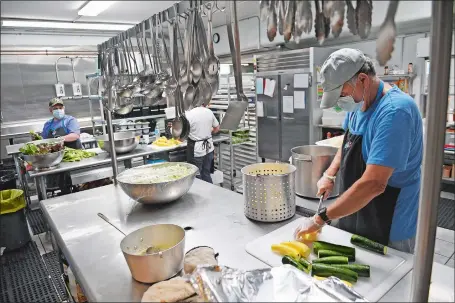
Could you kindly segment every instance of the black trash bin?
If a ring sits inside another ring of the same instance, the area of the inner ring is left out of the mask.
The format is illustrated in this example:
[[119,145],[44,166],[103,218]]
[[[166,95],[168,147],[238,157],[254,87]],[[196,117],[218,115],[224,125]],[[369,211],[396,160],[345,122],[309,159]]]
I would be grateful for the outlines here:
[[1,190],[12,189],[16,189],[16,182],[17,176],[15,171],[13,170],[0,170],[0,192]]
[[0,248],[5,248],[5,252],[17,249],[28,243],[31,239],[27,224],[24,210],[26,203],[23,190],[15,189],[0,190]]

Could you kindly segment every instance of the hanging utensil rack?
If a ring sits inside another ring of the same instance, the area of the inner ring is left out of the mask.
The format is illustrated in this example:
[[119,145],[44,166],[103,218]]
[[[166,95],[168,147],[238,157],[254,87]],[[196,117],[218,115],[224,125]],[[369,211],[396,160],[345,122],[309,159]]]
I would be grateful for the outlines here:
[[[100,72],[100,90],[103,106],[106,110],[106,119],[109,136],[113,137],[112,112],[121,106],[128,105],[129,97],[134,98],[142,94],[134,87],[138,85],[142,85],[136,81],[146,73],[146,57],[140,46],[148,43],[146,39],[151,38],[153,43],[152,48],[154,55],[155,63],[159,63],[157,68],[149,56],[151,67],[155,68],[153,72],[158,77],[157,71],[161,74],[166,73],[168,70],[160,65],[164,62],[172,67],[169,56],[168,50],[164,48],[165,57],[160,46],[166,46],[165,35],[162,26],[167,23],[168,35],[170,40],[170,31],[172,22],[179,22],[180,17],[187,18],[190,16],[190,10],[199,9],[205,17],[204,13],[210,7],[212,14],[225,9],[219,7],[217,1],[194,1],[183,1],[149,18],[134,26],[126,31],[111,38],[98,46],[98,53]],[[114,182],[116,185],[116,177],[118,173],[115,151],[111,151]],[[161,39],[158,32],[153,32],[160,23],[161,31]],[[149,86],[161,87],[157,80]],[[137,44],[135,48],[131,42],[132,37],[136,39]],[[137,57],[137,49],[140,53],[140,61]],[[139,69],[138,62],[144,65]],[[167,92],[162,92],[163,96],[158,98],[164,99],[164,94]],[[129,90],[136,90],[132,95]],[[141,95],[146,98],[146,92]],[[147,56],[149,48],[147,45]],[[160,60],[162,56],[164,60]]]

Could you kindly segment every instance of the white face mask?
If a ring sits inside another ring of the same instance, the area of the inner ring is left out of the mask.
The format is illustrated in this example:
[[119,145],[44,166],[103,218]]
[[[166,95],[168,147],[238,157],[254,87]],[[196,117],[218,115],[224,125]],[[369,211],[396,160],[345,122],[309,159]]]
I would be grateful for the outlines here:
[[[360,108],[362,106],[363,102],[363,100],[357,103],[354,99],[352,95],[355,93],[356,86],[353,86],[354,90],[350,96],[347,96],[339,97],[337,104],[340,108],[347,112],[353,112]],[[363,98],[365,94],[365,90],[363,96]],[[350,85],[352,86],[353,85],[349,84]]]
[[345,97],[340,97],[337,102],[338,106],[342,109],[347,112],[353,112],[360,108],[362,102],[356,103],[352,96],[343,96]]

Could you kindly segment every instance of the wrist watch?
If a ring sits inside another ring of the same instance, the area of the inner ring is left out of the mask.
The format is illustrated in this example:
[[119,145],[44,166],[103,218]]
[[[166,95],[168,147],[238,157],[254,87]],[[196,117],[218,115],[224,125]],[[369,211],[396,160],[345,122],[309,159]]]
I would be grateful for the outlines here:
[[331,221],[328,217],[326,213],[327,212],[327,208],[326,207],[322,207],[317,214],[326,224],[330,224],[331,222]]

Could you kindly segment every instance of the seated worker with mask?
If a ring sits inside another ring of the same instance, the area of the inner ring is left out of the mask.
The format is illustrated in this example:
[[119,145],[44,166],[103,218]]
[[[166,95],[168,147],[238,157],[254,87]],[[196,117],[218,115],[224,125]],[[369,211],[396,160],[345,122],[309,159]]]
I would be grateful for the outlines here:
[[[65,108],[62,100],[58,98],[52,98],[49,103],[49,110],[53,116],[53,118],[46,122],[43,127],[42,136],[44,139],[61,137],[64,139],[64,146],[75,149],[82,149],[82,145],[80,139],[80,127],[76,118],[65,114]],[[55,174],[48,176],[46,181],[48,189],[57,187],[60,188],[62,194],[67,194],[71,192],[71,179],[69,173],[63,173],[59,174]]]
[[58,98],[52,98],[49,103],[49,110],[53,116],[53,118],[46,122],[43,127],[42,136],[45,139],[50,138],[63,137],[65,146],[76,149],[82,149],[82,145],[79,138],[80,134],[80,127],[77,119],[71,116],[65,114],[65,108],[62,100]]
[[343,144],[329,167],[318,182],[318,194],[327,197],[332,190],[337,173],[340,180],[340,197],[327,208],[323,207],[313,218],[304,218],[295,232],[296,238],[320,229],[331,220],[339,219],[337,227],[348,232],[362,236],[404,252],[413,253],[414,249],[416,232],[419,198],[422,156],[423,152],[422,118],[415,101],[397,87],[393,87],[377,78],[372,60],[356,49],[345,48],[332,53],[321,67],[322,86],[324,91],[321,102],[321,108],[330,108],[336,105],[348,112],[344,125],[345,132]]

